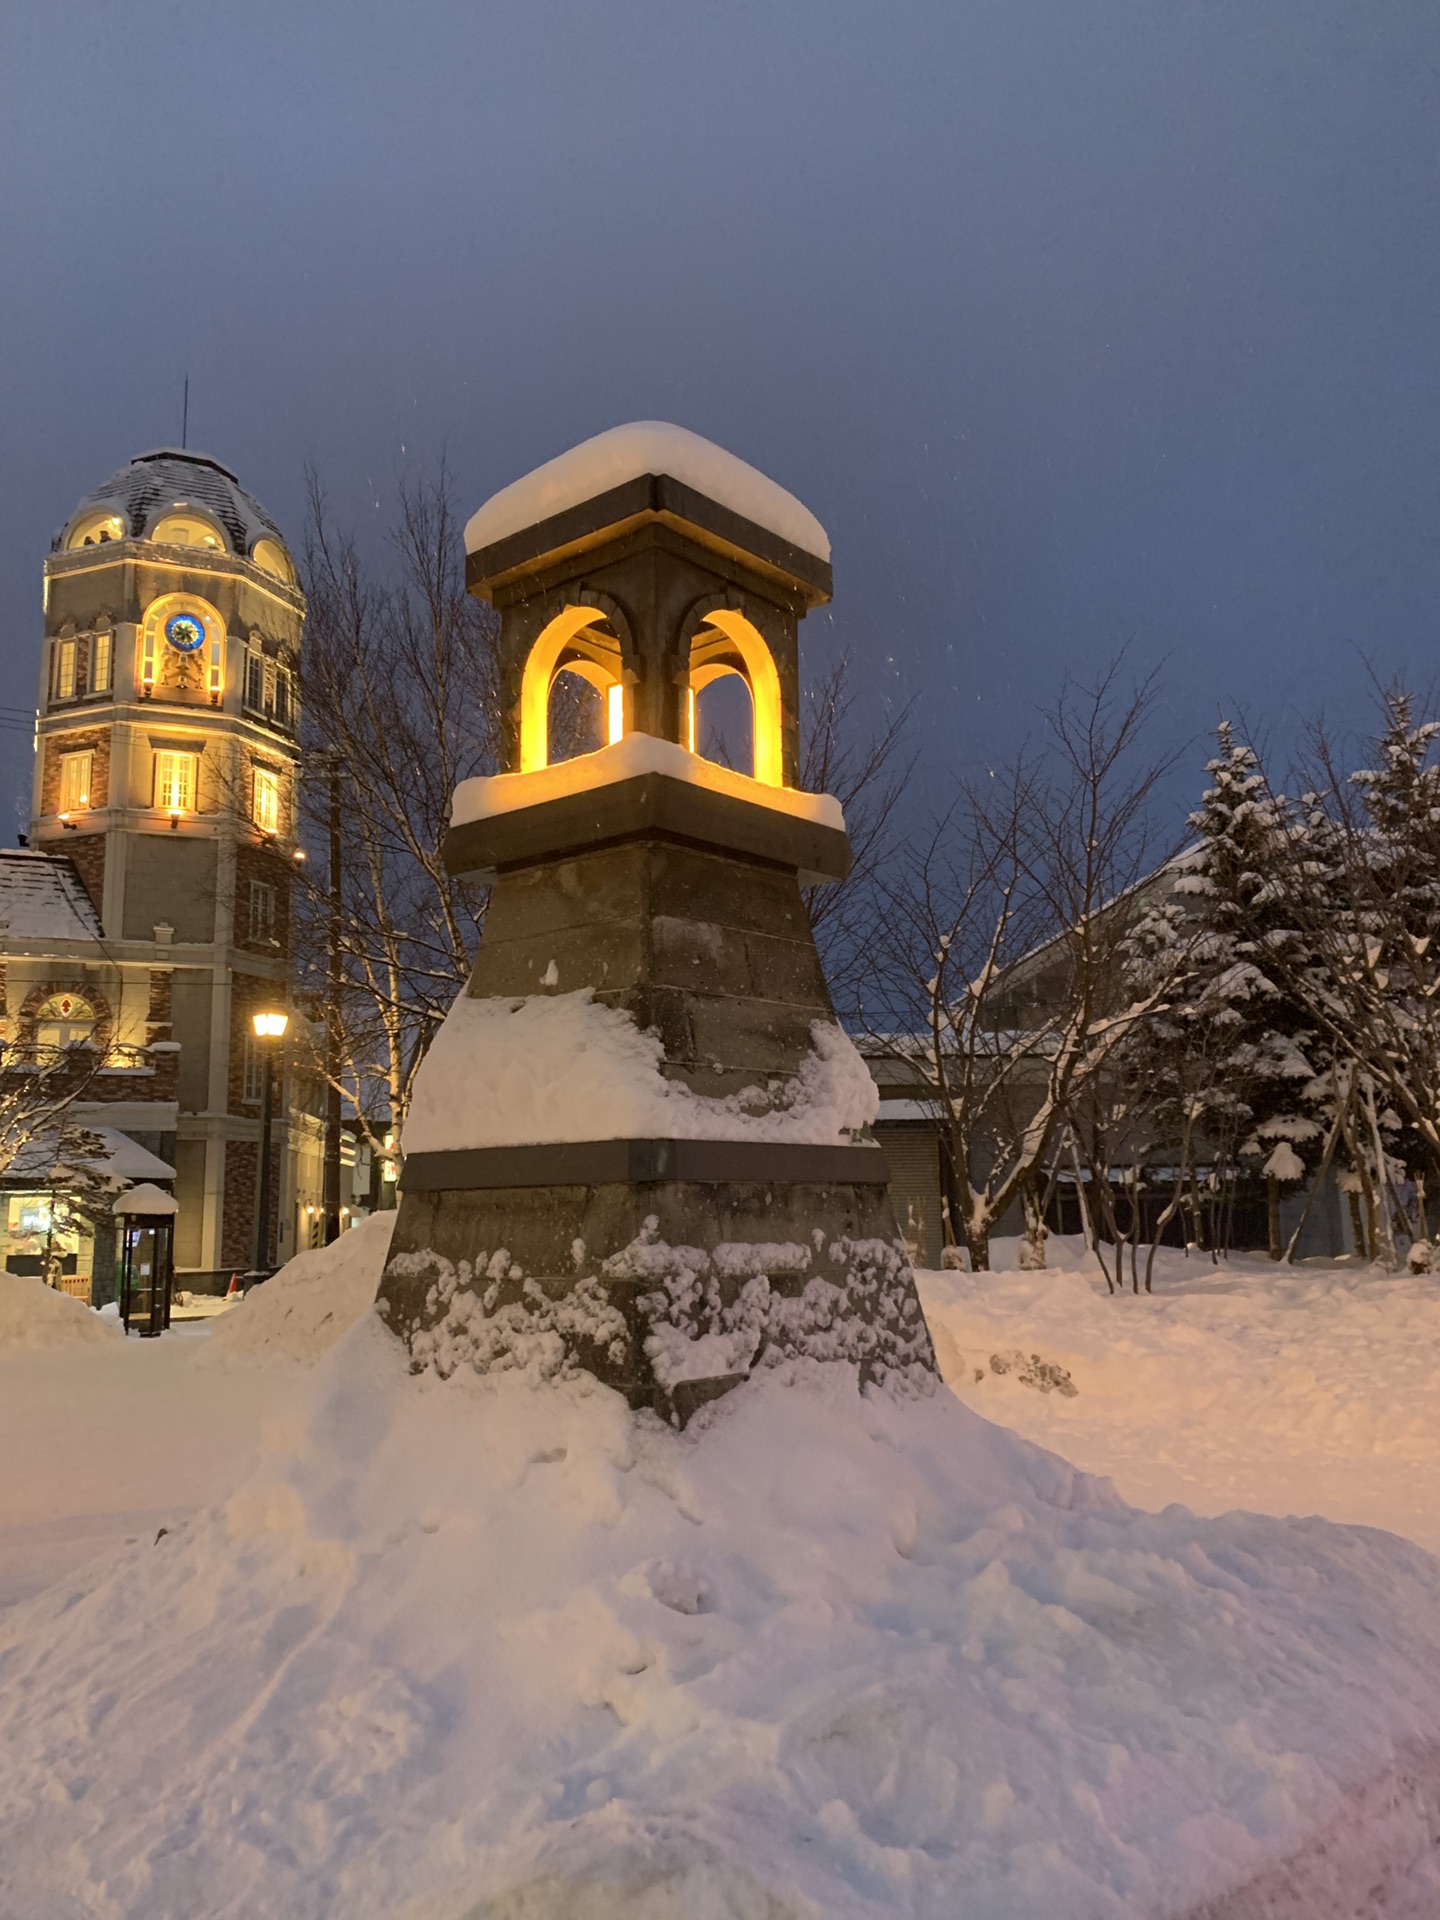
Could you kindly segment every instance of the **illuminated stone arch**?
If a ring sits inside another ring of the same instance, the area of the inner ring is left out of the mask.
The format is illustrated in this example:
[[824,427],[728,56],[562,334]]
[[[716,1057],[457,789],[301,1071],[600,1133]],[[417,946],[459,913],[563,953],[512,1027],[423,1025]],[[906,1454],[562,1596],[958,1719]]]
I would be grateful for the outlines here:
[[686,619],[684,632],[688,639],[688,668],[685,745],[696,751],[696,700],[703,688],[728,673],[740,677],[750,693],[752,709],[753,776],[760,784],[784,786],[783,706],[779,673],[771,649],[754,622],[722,596],[699,602]]
[[520,690],[520,772],[532,772],[549,765],[549,711],[551,690],[558,674],[569,670],[587,681],[599,691],[606,707],[606,744],[616,744],[626,729],[624,648],[628,630],[618,608],[605,596],[586,593],[565,606],[548,621],[526,655]]

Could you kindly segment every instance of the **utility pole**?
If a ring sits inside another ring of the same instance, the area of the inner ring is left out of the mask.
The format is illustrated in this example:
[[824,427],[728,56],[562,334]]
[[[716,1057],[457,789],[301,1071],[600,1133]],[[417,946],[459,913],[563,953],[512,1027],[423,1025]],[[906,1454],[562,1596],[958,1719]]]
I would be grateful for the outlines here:
[[342,891],[341,796],[341,766],[339,754],[331,748],[324,757],[328,781],[328,877],[327,985],[325,1015],[325,1055],[326,1091],[323,1184],[324,1241],[328,1245],[339,1237],[342,1227],[341,1202],[341,1096],[339,1083],[342,1063],[340,1020]]

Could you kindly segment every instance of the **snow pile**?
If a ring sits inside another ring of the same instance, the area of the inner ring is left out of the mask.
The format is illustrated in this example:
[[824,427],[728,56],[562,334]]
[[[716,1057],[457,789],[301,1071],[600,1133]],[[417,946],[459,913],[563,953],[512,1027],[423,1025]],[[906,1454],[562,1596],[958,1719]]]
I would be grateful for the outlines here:
[[48,1287],[37,1278],[0,1272],[0,1353],[40,1350],[53,1347],[110,1342],[117,1334],[117,1325],[104,1321],[83,1302]]
[[794,1078],[723,1097],[702,1096],[659,1072],[664,1049],[658,1036],[640,1030],[629,1012],[598,1003],[589,990],[506,999],[458,997],[417,1072],[404,1138],[405,1152],[638,1137],[846,1144],[874,1118],[879,1103],[875,1084],[851,1039],[836,1025],[817,1021],[813,1028],[814,1049]]
[[1377,1911],[1408,1920],[1436,1911],[1433,1818],[1440,1792],[1440,1567],[1402,1541],[1317,1523],[1130,1512],[1109,1489],[940,1395],[903,1402],[857,1394],[845,1366],[799,1368],[751,1381],[676,1435],[591,1381],[540,1386],[522,1374],[415,1378],[377,1320],[362,1319],[309,1377],[305,1407],[228,1499],[191,1522],[9,1612],[0,1639],[0,1792],[5,1910],[36,1920],[102,1913],[110,1920],[326,1920],[762,1916],[767,1920],[951,1920],[958,1914],[1121,1920],[1259,1912],[1226,1896],[1268,1874],[1299,1897],[1263,1909],[1324,1920]]
[[376,1214],[343,1234],[328,1247],[302,1252],[231,1310],[210,1334],[205,1353],[207,1361],[242,1355],[313,1363],[372,1306],[397,1215],[392,1211]]
[[810,554],[829,560],[829,538],[814,515],[795,497],[739,458],[687,429],[663,422],[634,422],[608,430],[563,453],[495,494],[472,516],[465,529],[466,550],[473,553],[647,473],[668,475]]
[[[1210,1513],[1238,1505],[1273,1513],[1323,1511],[1329,1518],[1384,1526],[1440,1553],[1440,1283],[1433,1275],[1395,1275],[1335,1263],[1280,1267],[1256,1256],[1216,1269],[1208,1260],[1161,1249],[1154,1296],[1107,1295],[1104,1281],[1078,1242],[1052,1239],[1048,1253],[1058,1266],[1044,1272],[920,1273],[917,1277],[942,1371],[967,1404],[1082,1466],[1112,1476],[1126,1498],[1151,1507],[1177,1500]],[[997,1378],[989,1361],[1017,1350],[1068,1371],[1078,1392],[1071,1398],[1023,1385],[1016,1371]]]
[[642,732],[632,732],[612,745],[531,772],[472,777],[458,784],[452,800],[451,823],[456,826],[504,814],[575,793],[589,791],[646,774],[659,774],[842,832],[845,828],[843,809],[834,797],[765,783],[691,752],[677,744]]

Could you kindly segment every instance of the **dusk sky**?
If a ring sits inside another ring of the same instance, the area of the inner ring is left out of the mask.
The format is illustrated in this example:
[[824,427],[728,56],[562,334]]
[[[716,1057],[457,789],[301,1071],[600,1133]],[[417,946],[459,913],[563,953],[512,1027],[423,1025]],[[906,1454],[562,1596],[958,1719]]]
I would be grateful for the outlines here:
[[[221,7],[198,0],[10,0],[0,20],[0,328],[6,399],[0,466],[0,640],[8,708],[34,701],[43,555],[77,498],[137,452],[179,439],[182,378],[191,376],[190,444],[223,459],[299,543],[307,461],[353,524],[377,527],[398,475],[447,451],[465,508],[568,445],[629,418],[671,419],[720,442],[800,495],[831,532],[835,607],[808,623],[814,657],[848,643],[872,705],[916,696],[929,788],[1013,751],[1065,667],[1083,677],[1128,640],[1137,668],[1163,664],[1164,728],[1199,761],[1218,712],[1242,707],[1283,740],[1321,704],[1345,721],[1364,717],[1368,670],[1433,679],[1440,577],[1440,12],[1431,0],[870,0],[711,0],[711,4],[302,0]],[[29,736],[0,729],[6,841],[28,812]]]

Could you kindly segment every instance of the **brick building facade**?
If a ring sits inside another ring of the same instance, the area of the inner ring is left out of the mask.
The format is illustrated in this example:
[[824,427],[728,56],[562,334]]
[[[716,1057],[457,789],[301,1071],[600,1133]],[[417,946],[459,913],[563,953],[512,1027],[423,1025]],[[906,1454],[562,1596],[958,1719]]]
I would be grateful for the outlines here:
[[[27,848],[0,856],[0,956],[6,972],[0,1027],[4,1070],[19,1070],[44,1021],[71,1046],[88,1016],[91,1066],[75,1118],[126,1138],[174,1171],[178,1283],[210,1285],[250,1262],[255,1225],[261,1077],[250,1020],[257,1009],[289,1006],[299,758],[297,683],[305,606],[285,544],[269,515],[219,463],[188,451],[164,450],[135,459],[78,504],[46,562],[32,825]],[[282,1060],[274,1137],[275,1248],[283,1260],[306,1242],[320,1199],[321,1124]],[[65,993],[77,1018],[65,1023],[56,1012]]]

